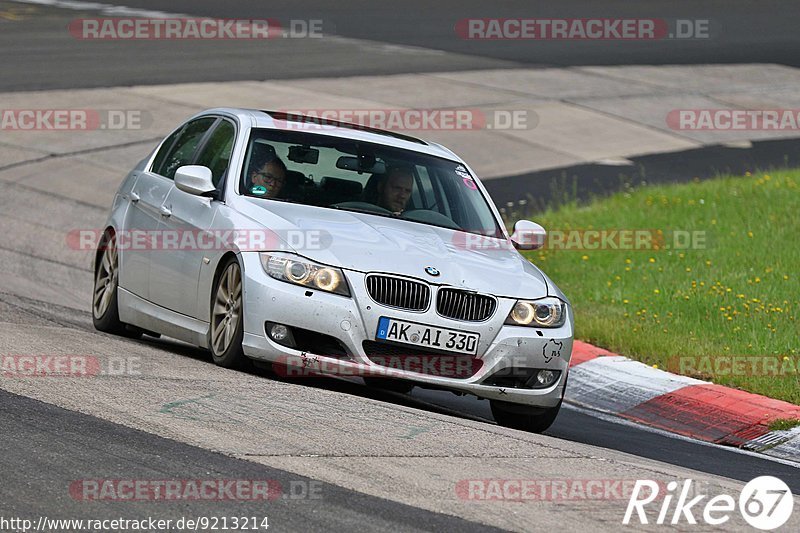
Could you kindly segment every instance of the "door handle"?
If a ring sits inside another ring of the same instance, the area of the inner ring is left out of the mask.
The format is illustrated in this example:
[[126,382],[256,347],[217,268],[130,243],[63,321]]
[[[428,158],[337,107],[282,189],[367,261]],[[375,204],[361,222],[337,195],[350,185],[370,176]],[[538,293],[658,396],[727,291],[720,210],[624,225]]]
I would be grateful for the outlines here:
[[132,203],[136,203],[139,202],[140,198],[140,197],[136,192],[132,191],[131,190],[130,196],[130,200]]
[[171,210],[167,207],[163,205],[160,208],[160,212],[161,216],[166,217],[170,217],[172,214]]

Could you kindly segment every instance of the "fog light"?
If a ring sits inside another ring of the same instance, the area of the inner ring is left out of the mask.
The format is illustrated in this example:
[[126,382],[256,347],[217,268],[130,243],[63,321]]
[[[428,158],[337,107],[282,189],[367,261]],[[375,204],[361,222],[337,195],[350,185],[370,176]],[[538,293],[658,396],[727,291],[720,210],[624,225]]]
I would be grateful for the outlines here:
[[265,322],[265,329],[267,334],[270,339],[277,343],[290,348],[295,348],[296,344],[291,326],[269,322]]
[[270,337],[274,340],[278,342],[284,341],[288,337],[289,333],[288,329],[285,325],[279,324],[272,324],[269,330]]
[[551,370],[542,369],[538,372],[536,378],[539,385],[546,386],[552,384],[558,376],[558,373]]

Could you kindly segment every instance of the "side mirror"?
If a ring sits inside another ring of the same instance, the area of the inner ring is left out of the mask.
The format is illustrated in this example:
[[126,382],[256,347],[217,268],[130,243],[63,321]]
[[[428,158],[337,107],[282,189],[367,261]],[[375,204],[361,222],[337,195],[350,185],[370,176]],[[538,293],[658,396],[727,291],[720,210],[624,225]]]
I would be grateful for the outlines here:
[[201,196],[216,190],[212,180],[212,171],[207,167],[196,165],[189,165],[178,168],[175,174],[174,179],[176,187],[181,190],[190,194]]
[[525,220],[518,220],[514,226],[514,231],[510,238],[513,244],[517,249],[524,250],[533,250],[541,248],[544,246],[547,233],[545,229],[540,225],[531,221]]

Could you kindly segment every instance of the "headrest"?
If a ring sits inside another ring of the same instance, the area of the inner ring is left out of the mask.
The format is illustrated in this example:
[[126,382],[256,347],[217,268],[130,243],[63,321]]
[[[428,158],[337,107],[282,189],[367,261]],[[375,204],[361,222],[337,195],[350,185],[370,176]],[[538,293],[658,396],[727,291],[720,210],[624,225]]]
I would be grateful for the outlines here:
[[320,188],[324,191],[355,198],[361,194],[362,190],[362,185],[355,181],[325,176],[321,179]]
[[264,143],[255,142],[252,146],[250,157],[249,169],[252,170],[257,169],[267,162],[276,158],[277,156],[275,149],[272,145]]

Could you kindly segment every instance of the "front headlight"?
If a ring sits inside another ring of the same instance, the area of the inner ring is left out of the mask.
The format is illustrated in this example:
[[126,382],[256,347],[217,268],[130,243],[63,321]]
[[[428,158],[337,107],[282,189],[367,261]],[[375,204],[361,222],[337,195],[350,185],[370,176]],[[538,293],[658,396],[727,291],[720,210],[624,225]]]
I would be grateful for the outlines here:
[[303,286],[349,297],[350,293],[342,271],[336,268],[319,265],[310,262],[291,259],[286,257],[273,255],[266,253],[260,253],[260,258],[263,268],[270,277],[283,281]]
[[552,297],[549,297],[531,301],[522,300],[518,300],[513,307],[505,323],[511,325],[526,326],[546,328],[553,328],[562,326],[565,322],[566,318],[566,304],[557,298]]

